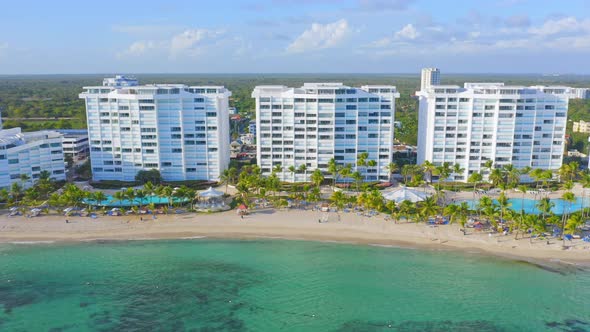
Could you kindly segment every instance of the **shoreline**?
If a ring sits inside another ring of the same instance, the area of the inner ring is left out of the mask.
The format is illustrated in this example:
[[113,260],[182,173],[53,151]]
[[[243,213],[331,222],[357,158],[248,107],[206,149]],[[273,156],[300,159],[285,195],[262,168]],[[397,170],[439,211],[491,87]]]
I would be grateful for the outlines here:
[[580,266],[590,266],[590,244],[581,242],[569,243],[571,249],[561,250],[561,241],[554,240],[550,246],[540,242],[529,243],[529,238],[514,240],[513,235],[503,236],[498,234],[490,236],[485,233],[473,233],[463,236],[459,230],[459,225],[443,225],[434,227],[423,224],[409,223],[394,223],[379,216],[365,217],[353,213],[329,214],[325,223],[318,223],[318,219],[326,217],[326,213],[303,210],[275,211],[270,209],[257,211],[241,220],[233,211],[210,214],[159,215],[157,220],[139,220],[139,216],[100,217],[96,220],[85,217],[67,217],[72,221],[65,223],[63,216],[42,216],[29,219],[22,217],[0,217],[0,243],[30,244],[39,243],[78,243],[92,241],[171,240],[207,238],[220,239],[272,239],[329,242],[363,245],[388,246],[409,249],[442,250],[488,255],[537,264],[566,264]]

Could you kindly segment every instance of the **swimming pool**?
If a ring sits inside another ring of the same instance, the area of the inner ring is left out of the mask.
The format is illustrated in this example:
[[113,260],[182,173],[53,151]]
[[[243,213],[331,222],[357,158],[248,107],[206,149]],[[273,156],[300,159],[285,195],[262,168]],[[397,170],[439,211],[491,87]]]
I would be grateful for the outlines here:
[[[136,198],[132,201],[126,199],[124,200],[119,200],[115,199],[112,195],[106,195],[107,199],[99,202],[91,199],[83,199],[84,203],[95,206],[116,207],[127,207],[153,204],[157,205],[161,205],[168,204],[169,201],[168,198],[154,195],[145,197],[142,199]],[[183,203],[188,201],[187,199],[173,198],[171,203]]]
[[[563,214],[565,209],[568,208],[569,213],[577,211],[582,209],[583,205],[587,207],[590,207],[590,203],[587,199],[584,205],[583,198],[578,197],[575,202],[571,203],[571,204],[561,199],[551,199],[551,201],[554,205],[552,212],[558,215]],[[525,213],[532,214],[539,214],[540,212],[536,206],[539,200],[529,199],[512,198],[508,200],[510,205],[509,208],[515,211],[519,211],[523,209]],[[477,209],[479,201],[478,199],[472,199],[468,200],[464,200],[457,202],[467,202],[471,209]],[[496,205],[498,200],[493,200]]]

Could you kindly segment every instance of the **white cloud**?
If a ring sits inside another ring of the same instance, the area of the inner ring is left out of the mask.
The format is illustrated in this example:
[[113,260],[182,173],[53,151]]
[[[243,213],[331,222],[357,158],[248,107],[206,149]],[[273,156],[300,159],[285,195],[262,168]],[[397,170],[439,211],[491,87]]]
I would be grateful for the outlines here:
[[125,57],[129,56],[134,57],[143,55],[147,52],[155,49],[159,47],[156,42],[147,40],[149,41],[137,41],[133,43],[126,49],[118,54],[118,57]]
[[544,36],[548,36],[560,34],[569,33],[590,32],[590,19],[579,20],[574,17],[563,17],[563,18],[547,20],[542,26],[529,29],[529,32],[535,35]]
[[325,24],[313,23],[310,28],[306,30],[287,47],[287,51],[296,53],[299,52],[303,52],[316,49],[321,49],[330,48],[336,46],[346,38],[350,34],[351,30],[346,19],[342,19],[333,23]]
[[190,29],[172,37],[170,44],[170,53],[173,57],[183,53],[194,55],[201,53],[204,49],[218,41],[220,37],[225,33],[220,30],[196,29]]
[[413,25],[414,24],[408,24],[405,26],[400,30],[395,33],[396,40],[397,39],[404,40],[413,40],[420,36],[420,34]]

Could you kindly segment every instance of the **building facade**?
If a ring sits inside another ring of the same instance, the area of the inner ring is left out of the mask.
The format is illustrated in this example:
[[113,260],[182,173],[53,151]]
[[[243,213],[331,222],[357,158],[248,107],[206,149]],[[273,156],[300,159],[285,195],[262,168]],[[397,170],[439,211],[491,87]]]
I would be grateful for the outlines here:
[[482,172],[488,174],[484,164],[491,159],[495,167],[511,164],[518,168],[528,167],[546,169],[558,169],[562,164],[562,158],[564,153],[569,89],[561,87],[540,87],[506,86],[501,83],[465,83],[464,87],[445,85],[433,86],[417,93],[419,99],[418,164],[429,161],[437,165],[447,162],[452,165],[458,164],[465,170],[460,174],[452,174],[451,179],[458,181],[466,181],[472,172]]
[[[0,188],[8,188],[14,183],[18,183],[26,187],[32,186],[39,178],[42,171],[48,171],[51,179],[58,180],[66,180],[62,143],[62,135],[54,131],[42,131],[26,133],[22,133],[20,128],[11,128],[13,129],[0,130]],[[25,175],[29,180],[25,181],[21,181],[21,175]]]
[[[276,174],[282,181],[297,182],[310,181],[310,176],[314,169],[319,169],[329,177],[327,170],[329,160],[333,158],[341,165],[352,164],[355,171],[358,157],[361,153],[368,153],[368,159],[377,162],[373,167],[357,167],[366,181],[389,181],[390,175],[387,166],[391,162],[394,132],[395,99],[400,97],[395,86],[365,86],[358,88],[345,86],[340,83],[306,83],[300,88],[291,88],[284,86],[257,86],[251,96],[256,99],[256,122],[257,162],[264,175],[270,175],[273,166],[281,165],[282,171]],[[291,165],[298,169],[304,165],[307,171],[295,172],[288,171]]]
[[169,181],[192,180],[218,180],[223,170],[227,168],[229,161],[229,126],[228,103],[231,92],[221,86],[190,86],[175,84],[138,85],[136,80],[125,81],[125,77],[119,77],[117,83],[110,84],[111,80],[105,80],[105,85],[86,87],[79,97],[85,100],[86,106],[93,180],[110,180],[133,181],[140,170],[159,169],[163,179]]
[[60,132],[63,136],[63,147],[64,157],[71,157],[75,161],[84,159],[88,157],[89,153],[89,148],[88,131],[83,129],[62,129],[56,131]]
[[588,133],[590,133],[590,122],[586,122],[582,120],[578,121],[580,122],[573,122],[573,129],[572,127],[573,132]]
[[421,90],[423,91],[427,88],[433,85],[440,85],[441,81],[440,80],[440,70],[437,68],[423,68],[421,72]]

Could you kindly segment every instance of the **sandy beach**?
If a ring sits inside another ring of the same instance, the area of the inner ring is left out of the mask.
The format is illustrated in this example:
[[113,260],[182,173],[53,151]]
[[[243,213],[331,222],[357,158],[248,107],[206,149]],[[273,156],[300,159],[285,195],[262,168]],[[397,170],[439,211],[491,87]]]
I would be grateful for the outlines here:
[[[532,261],[554,261],[586,265],[590,264],[590,244],[580,240],[566,241],[567,249],[562,249],[562,242],[554,239],[548,244],[543,240],[535,240],[531,243],[528,238],[515,240],[513,235],[479,233],[470,228],[464,237],[458,225],[448,225],[432,226],[407,222],[395,223],[380,216],[368,217],[352,213],[327,213],[301,210],[279,211],[270,209],[256,211],[242,219],[233,211],[210,214],[200,214],[158,215],[155,221],[149,216],[144,216],[141,222],[139,216],[101,216],[96,219],[85,217],[68,217],[56,216],[44,216],[32,218],[0,216],[0,242],[23,242],[115,240],[163,239],[202,237],[225,238],[275,238],[385,245],[442,250],[456,250],[486,253],[511,258]],[[327,218],[327,222],[319,223],[321,218]]]

